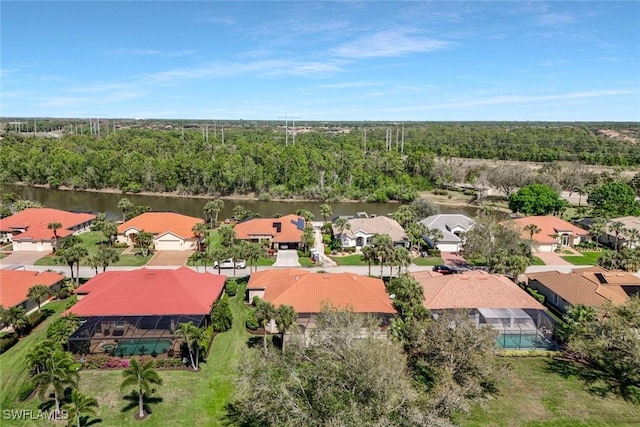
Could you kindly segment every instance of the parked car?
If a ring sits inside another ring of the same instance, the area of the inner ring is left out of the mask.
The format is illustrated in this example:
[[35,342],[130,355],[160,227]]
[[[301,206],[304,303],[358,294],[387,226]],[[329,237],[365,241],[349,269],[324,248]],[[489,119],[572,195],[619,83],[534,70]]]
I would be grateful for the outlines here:
[[[219,268],[224,269],[229,269],[234,268],[234,263],[232,259],[228,259],[226,260],[225,260],[221,263]],[[246,268],[246,262],[245,260],[241,260],[237,259],[239,260],[235,260],[235,269],[242,269]],[[218,268],[218,261],[214,262],[214,268]]]
[[452,274],[456,274],[460,272],[456,269],[456,268],[444,265],[437,265],[433,267],[433,271],[440,273],[444,275]]

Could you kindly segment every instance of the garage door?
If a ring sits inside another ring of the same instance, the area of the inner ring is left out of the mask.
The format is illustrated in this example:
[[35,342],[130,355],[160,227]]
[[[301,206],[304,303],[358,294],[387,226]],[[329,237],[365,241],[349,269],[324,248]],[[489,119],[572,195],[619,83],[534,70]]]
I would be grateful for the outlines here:
[[155,249],[158,250],[181,250],[185,249],[183,245],[181,240],[159,240],[155,242]]

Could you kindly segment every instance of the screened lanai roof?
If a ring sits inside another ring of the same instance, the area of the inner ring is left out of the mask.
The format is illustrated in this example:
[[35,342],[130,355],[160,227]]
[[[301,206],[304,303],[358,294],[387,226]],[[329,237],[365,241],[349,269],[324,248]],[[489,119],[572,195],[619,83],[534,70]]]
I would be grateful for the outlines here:
[[98,316],[89,318],[69,337],[69,341],[80,340],[110,338],[171,338],[175,337],[174,331],[178,328],[179,324],[191,322],[197,326],[201,325],[205,317],[204,315],[160,315],[156,316]]
[[522,309],[518,308],[478,308],[478,310],[482,316],[486,319],[521,319],[525,320],[527,319],[532,320],[530,316]]

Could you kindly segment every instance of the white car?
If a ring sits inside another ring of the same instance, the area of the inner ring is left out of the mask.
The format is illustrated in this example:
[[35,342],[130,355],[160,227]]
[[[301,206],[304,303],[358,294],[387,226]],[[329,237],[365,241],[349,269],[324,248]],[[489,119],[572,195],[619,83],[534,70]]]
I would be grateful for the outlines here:
[[[224,269],[229,269],[234,268],[234,264],[232,259],[226,259],[221,263],[219,268]],[[237,259],[239,260],[235,260],[235,269],[242,269],[246,268],[246,262],[245,260],[241,260]],[[218,261],[214,262],[214,268],[218,268]]]

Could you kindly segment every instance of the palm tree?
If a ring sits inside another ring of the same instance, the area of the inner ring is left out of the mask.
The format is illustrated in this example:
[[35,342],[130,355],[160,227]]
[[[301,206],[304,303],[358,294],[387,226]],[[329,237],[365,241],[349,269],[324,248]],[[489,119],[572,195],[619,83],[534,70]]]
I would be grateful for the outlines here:
[[205,337],[205,331],[195,325],[191,322],[187,323],[181,323],[176,331],[176,336],[182,336],[188,348],[191,361],[191,365],[194,370],[199,370],[199,354],[200,348]]
[[527,224],[529,225],[525,225],[523,229],[527,232],[529,233],[531,243],[533,243],[533,238],[534,234],[538,234],[542,231],[541,230],[536,224]]
[[434,246],[435,247],[436,247],[436,243],[443,238],[443,234],[441,230],[435,228],[431,229],[427,228],[427,231],[425,235],[433,242]]
[[39,312],[41,308],[41,303],[44,299],[49,297],[51,294],[51,289],[47,286],[42,284],[38,284],[31,287],[28,291],[27,298],[36,302],[38,307]]
[[391,257],[393,250],[393,244],[389,235],[385,234],[375,234],[372,239],[375,250],[376,256],[379,262],[381,267],[380,272],[380,277],[384,276],[383,275],[383,269],[386,260],[387,260]]
[[76,235],[70,235],[60,240],[60,249],[67,249],[74,246],[79,245],[83,243],[81,239]]
[[322,216],[326,224],[327,222],[328,224],[328,220],[333,214],[333,212],[331,206],[327,204],[321,204],[319,208],[321,216]]
[[207,248],[207,255],[210,260],[211,259],[215,266],[217,267],[219,276],[221,273],[221,265],[224,260],[228,259],[229,255],[229,250],[224,247],[215,247],[213,248]]
[[[84,246],[80,245],[76,245],[64,250],[62,257],[72,269],[73,264],[77,265],[76,266],[76,285],[79,286],[79,273],[80,263],[84,257],[88,256],[88,251]],[[73,272],[72,277],[73,279]]]
[[139,409],[138,418],[141,419],[144,417],[144,395],[148,395],[153,393],[152,385],[162,385],[162,379],[154,367],[154,361],[150,360],[142,365],[139,360],[132,358],[130,361],[130,366],[123,371],[123,381],[121,384],[121,390],[133,387],[138,394],[138,399]]
[[12,326],[14,330],[18,331],[19,330],[24,328],[28,323],[25,311],[21,306],[13,306],[8,309],[3,311],[2,314],[3,315],[2,322],[3,324]]
[[201,222],[194,224],[191,231],[197,239],[197,249],[198,251],[202,251],[202,237],[207,234],[207,227],[205,223]]
[[101,232],[105,237],[110,245],[112,245],[114,241],[114,236],[117,236],[118,233],[117,228],[117,224],[113,221],[105,221],[102,225],[100,229]]
[[[204,259],[205,259],[207,255],[205,253],[201,252],[194,252],[189,256],[188,261],[189,262],[194,263],[192,264],[196,267],[196,271],[199,272],[198,268],[198,264]],[[205,267],[205,271],[206,273],[206,269]]]
[[76,316],[72,314],[69,314],[65,316],[57,319],[47,328],[47,338],[62,345],[66,344],[69,338],[78,328],[80,324],[80,319]]
[[54,252],[57,250],[58,246],[58,237],[57,230],[61,228],[62,228],[62,224],[59,222],[56,221],[48,223],[47,227],[48,229],[53,231],[54,239]]
[[406,232],[408,236],[412,246],[412,250],[417,247],[419,249],[421,240],[423,242],[423,236],[427,235],[428,228],[426,227],[424,223],[418,222],[413,222],[408,224],[406,228]]
[[619,221],[614,221],[609,225],[609,229],[615,234],[615,248],[616,252],[618,250],[619,236],[625,228],[623,223]]
[[343,217],[340,217],[336,219],[335,224],[336,228],[337,228],[340,241],[341,252],[343,252],[343,234],[345,230],[349,230],[351,229],[351,225],[347,218]]
[[228,248],[232,246],[236,243],[236,238],[234,228],[228,225],[224,225],[219,227],[217,231],[221,238],[221,245]]
[[74,419],[77,427],[81,427],[81,415],[86,414],[95,415],[95,408],[98,407],[98,403],[95,398],[83,395],[74,389],[71,395],[71,402],[63,406],[68,413],[70,418]]
[[408,270],[409,263],[410,265],[411,259],[409,253],[407,249],[403,247],[396,247],[393,252],[392,259],[394,265],[398,267],[398,276],[402,274],[403,267],[406,267]]
[[288,329],[295,323],[297,319],[297,315],[293,307],[289,305],[282,305],[277,309],[276,318],[276,324],[282,335],[281,341],[282,345],[282,352],[285,353],[285,334]]
[[66,386],[76,387],[79,380],[79,373],[75,362],[71,354],[60,349],[57,349],[51,353],[44,363],[44,370],[33,377],[32,381],[39,396],[43,400],[50,388],[53,388],[55,404],[55,414],[60,413],[60,398],[63,394]]
[[62,350],[59,342],[51,339],[47,339],[34,345],[26,355],[25,360],[28,370],[37,374],[38,374],[45,370],[45,361],[57,350]]
[[267,254],[266,250],[262,244],[258,243],[250,243],[246,246],[245,253],[246,258],[249,262],[250,267],[255,267],[255,271],[257,271],[257,263],[259,259],[265,257]]
[[628,228],[624,233],[629,243],[629,248],[634,249],[636,248],[637,244],[640,239],[640,230],[639,230],[635,228]]
[[417,214],[414,206],[410,205],[403,205],[398,208],[399,209],[390,216],[396,221],[403,227],[412,222],[415,221]]
[[589,234],[595,241],[597,246],[599,244],[599,238],[605,233],[606,229],[606,219],[598,217],[594,219],[589,230]]
[[142,230],[136,234],[135,239],[136,244],[140,247],[141,253],[144,257],[148,256],[150,247],[153,242],[153,234]]
[[305,222],[309,222],[314,220],[314,214],[307,210],[303,209],[298,209],[295,211],[295,215],[297,215],[300,217],[304,218]]
[[122,211],[123,218],[122,221],[125,222],[126,220],[126,216],[129,211],[134,208],[134,204],[131,202],[126,198],[121,198],[118,202],[116,207]]
[[215,199],[208,202],[204,205],[203,211],[210,222],[210,229],[213,229],[215,224],[218,222],[218,217],[220,210],[224,208],[224,201],[220,199]]
[[87,265],[95,270],[95,273],[97,276],[98,272],[98,267],[102,266],[102,261],[98,256],[97,254],[92,254],[94,255],[89,256],[86,260]]
[[274,306],[271,302],[263,300],[259,300],[256,306],[255,312],[255,316],[258,323],[262,325],[263,329],[263,343],[264,351],[266,352],[267,345],[266,336],[266,327],[272,319],[276,317],[277,312]]
[[371,276],[371,263],[377,260],[376,248],[370,245],[368,245],[362,248],[362,257],[363,261],[367,262],[369,270],[367,275]]
[[116,263],[120,260],[118,252],[115,248],[111,247],[99,247],[96,256],[100,263],[103,268],[103,272],[105,272],[108,266]]

